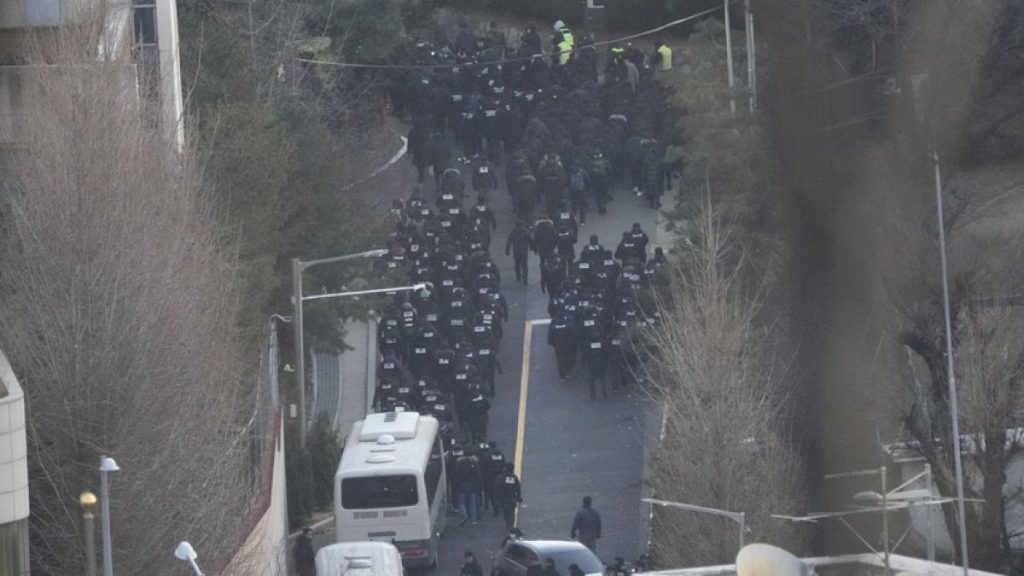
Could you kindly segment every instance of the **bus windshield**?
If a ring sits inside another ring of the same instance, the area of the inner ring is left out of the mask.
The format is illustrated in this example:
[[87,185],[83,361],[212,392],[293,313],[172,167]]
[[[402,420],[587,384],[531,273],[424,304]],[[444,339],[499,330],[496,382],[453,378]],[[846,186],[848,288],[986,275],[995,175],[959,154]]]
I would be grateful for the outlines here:
[[418,494],[416,477],[412,475],[393,475],[391,476],[353,477],[343,479],[341,488],[342,502],[342,508],[351,510],[402,507],[412,506],[418,504]]

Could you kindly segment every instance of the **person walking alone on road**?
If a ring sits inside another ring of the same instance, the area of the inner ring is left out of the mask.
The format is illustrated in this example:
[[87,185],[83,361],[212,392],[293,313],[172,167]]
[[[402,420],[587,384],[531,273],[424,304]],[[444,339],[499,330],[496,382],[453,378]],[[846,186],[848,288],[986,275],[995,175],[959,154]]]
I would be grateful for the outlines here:
[[483,570],[481,564],[480,564],[472,551],[467,550],[464,554],[464,563],[458,576],[483,576]]
[[521,491],[521,484],[514,472],[514,465],[510,463],[505,463],[503,472],[495,479],[494,490],[495,505],[501,510],[506,527],[510,533],[515,527],[515,515],[518,505],[522,502]]
[[602,526],[601,517],[597,510],[592,507],[592,498],[586,495],[582,500],[582,508],[578,510],[574,518],[571,531],[571,538],[578,541],[583,544],[592,551],[596,553],[596,542],[601,536]]
[[524,222],[520,220],[509,234],[506,244],[505,251],[507,257],[511,251],[514,261],[514,269],[517,281],[521,281],[524,285],[528,284],[528,268],[527,264],[528,256],[531,247],[532,239],[531,235]]

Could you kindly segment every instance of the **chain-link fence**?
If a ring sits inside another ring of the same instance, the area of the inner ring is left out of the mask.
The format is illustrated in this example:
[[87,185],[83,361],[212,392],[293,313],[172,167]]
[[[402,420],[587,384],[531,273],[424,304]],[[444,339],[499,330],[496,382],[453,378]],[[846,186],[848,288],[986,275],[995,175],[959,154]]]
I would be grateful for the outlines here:
[[273,319],[267,325],[261,348],[259,367],[256,377],[256,389],[253,397],[254,407],[247,431],[249,460],[248,473],[248,482],[252,504],[259,502],[267,475],[265,468],[269,463],[264,460],[273,454],[273,443],[278,410],[280,406],[279,385],[278,380],[279,352],[276,323]]

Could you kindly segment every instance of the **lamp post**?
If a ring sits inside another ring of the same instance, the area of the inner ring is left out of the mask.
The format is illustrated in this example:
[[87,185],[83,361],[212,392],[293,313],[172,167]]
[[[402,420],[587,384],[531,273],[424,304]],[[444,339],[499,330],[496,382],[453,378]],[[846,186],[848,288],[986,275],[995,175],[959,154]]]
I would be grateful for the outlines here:
[[951,429],[955,471],[955,479],[957,498],[957,507],[963,576],[969,575],[969,562],[964,499],[963,474],[959,425],[958,404],[953,351],[949,294],[942,191],[941,168],[938,152],[933,152],[935,185],[943,295],[948,391],[950,407]]
[[303,297],[302,273],[309,268],[318,265],[371,257],[378,257],[388,254],[386,249],[376,249],[363,252],[327,258],[305,261],[298,258],[292,258],[293,294],[292,298],[296,377],[298,396],[299,441],[300,447],[304,448],[306,443],[305,400],[305,376],[303,326],[303,300],[308,298]]
[[84,539],[86,566],[86,576],[96,576],[95,524],[95,516],[94,512],[97,502],[97,497],[90,491],[81,492],[79,499],[79,503],[82,510]]
[[109,499],[109,488],[108,477],[109,473],[119,471],[119,467],[113,459],[102,455],[99,468],[101,483],[101,521],[103,552],[103,576],[113,576]]
[[642,501],[652,504],[709,514],[728,518],[736,522],[739,526],[739,549],[743,548],[745,544],[745,533],[746,529],[744,512],[734,512],[707,507],[675,502],[649,498],[641,498]]
[[748,100],[749,108],[749,112],[754,113],[756,106],[757,93],[756,82],[756,48],[754,36],[754,18],[751,8],[751,0],[745,0],[745,23],[746,33],[748,89],[749,95]]
[[181,541],[176,547],[174,551],[174,555],[177,559],[188,562],[196,576],[203,576],[203,574],[196,562],[198,555],[188,541]]

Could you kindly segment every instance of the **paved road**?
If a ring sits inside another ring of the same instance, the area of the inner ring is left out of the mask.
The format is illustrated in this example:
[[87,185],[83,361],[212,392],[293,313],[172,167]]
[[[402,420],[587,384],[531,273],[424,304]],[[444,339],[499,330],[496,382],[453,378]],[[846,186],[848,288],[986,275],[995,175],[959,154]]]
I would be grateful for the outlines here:
[[[579,373],[563,386],[558,382],[553,353],[546,344],[547,325],[534,325],[529,355],[524,353],[523,342],[527,321],[546,319],[547,297],[540,292],[537,259],[532,257],[529,286],[516,283],[511,259],[503,254],[505,238],[513,224],[510,202],[505,191],[493,194],[490,202],[499,219],[499,227],[492,240],[492,254],[502,273],[502,289],[511,307],[499,358],[505,372],[498,377],[498,392],[492,408],[490,434],[510,460],[515,456],[524,356],[529,365],[521,466],[525,504],[520,510],[519,524],[528,538],[568,539],[573,516],[582,496],[591,494],[604,519],[605,535],[598,544],[599,555],[607,562],[620,555],[632,562],[639,554],[646,539],[644,523],[646,508],[639,503],[643,484],[644,434],[651,431],[650,407],[633,393],[617,390],[609,400],[590,401]],[[445,535],[437,575],[458,574],[464,550],[473,550],[487,568],[505,533],[501,519],[486,517],[479,526],[459,526],[453,523]],[[606,248],[614,250],[623,231],[628,230],[633,222],[640,222],[656,244],[656,214],[626,190],[619,190],[605,217],[593,213],[580,231],[581,244],[594,232]]]
[[[489,433],[510,461],[515,457],[522,390],[526,390],[521,468],[525,505],[520,509],[519,524],[528,538],[567,539],[575,511],[583,495],[592,495],[604,521],[605,533],[598,545],[599,555],[607,562],[620,555],[631,561],[639,555],[646,540],[644,519],[648,510],[639,503],[643,486],[644,436],[657,432],[653,409],[631,391],[616,391],[609,400],[590,401],[580,372],[564,385],[558,382],[553,353],[546,344],[547,325],[534,323],[528,354],[523,345],[528,321],[546,320],[547,297],[540,292],[538,262],[531,254],[529,284],[525,286],[515,280],[511,258],[504,255],[505,238],[514,224],[508,194],[502,189],[492,194],[490,203],[498,218],[499,230],[492,235],[492,254],[502,273],[502,288],[511,309],[498,357],[504,372],[497,377],[497,393],[492,405]],[[506,534],[502,520],[487,513],[479,524],[460,526],[453,515],[442,541],[437,576],[458,575],[464,550],[473,550],[489,571],[491,557]],[[626,190],[618,190],[606,216],[592,215],[580,231],[581,244],[594,232],[605,247],[614,250],[622,233],[634,222],[639,222],[651,237],[652,246],[658,244],[656,214]],[[347,383],[340,396],[341,410],[358,403],[365,377],[365,352],[346,352],[341,359],[342,381]],[[333,525],[329,523],[317,532],[317,545],[333,541]],[[349,344],[360,344],[364,336],[358,335]],[[395,169],[411,171],[411,167],[400,163]],[[527,380],[522,378],[524,364],[529,368]],[[433,191],[427,185],[427,195],[431,200]],[[348,419],[342,414],[339,424]]]

